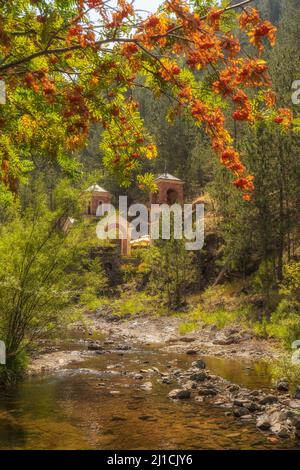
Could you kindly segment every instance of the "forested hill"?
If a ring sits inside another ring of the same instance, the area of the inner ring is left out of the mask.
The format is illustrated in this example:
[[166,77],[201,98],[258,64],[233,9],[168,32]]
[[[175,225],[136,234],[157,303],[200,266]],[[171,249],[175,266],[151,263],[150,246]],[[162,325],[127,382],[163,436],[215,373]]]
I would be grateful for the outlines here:
[[[277,25],[278,25],[282,16],[283,12],[288,4],[296,8],[300,8],[300,0],[255,0],[253,3],[260,11],[264,17],[268,18],[272,22]],[[241,3],[241,0],[234,0],[233,4],[237,4]]]
[[[280,20],[282,13],[285,1],[286,0],[255,0],[255,3],[257,7],[266,18],[267,16],[269,20],[275,24],[279,25],[278,24]],[[290,3],[294,1],[295,5],[297,2],[300,6],[300,4],[299,0],[288,0]]]

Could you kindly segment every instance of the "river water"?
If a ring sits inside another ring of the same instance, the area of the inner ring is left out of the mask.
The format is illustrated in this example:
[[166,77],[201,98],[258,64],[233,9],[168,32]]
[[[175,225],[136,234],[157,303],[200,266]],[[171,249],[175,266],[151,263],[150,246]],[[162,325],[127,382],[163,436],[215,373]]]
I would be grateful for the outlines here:
[[[167,396],[169,391],[178,386],[158,383],[156,373],[138,381],[132,376],[133,372],[137,373],[142,369],[156,367],[163,372],[168,370],[168,364],[188,368],[194,359],[186,355],[178,355],[163,352],[153,347],[141,345],[123,353],[115,351],[101,355],[92,354],[86,357],[85,361],[71,365],[66,369],[29,378],[22,382],[14,389],[0,396],[0,449],[128,449],[132,450],[145,449],[263,449],[293,448],[293,443],[282,441],[275,444],[270,442],[267,437],[257,431],[254,424],[241,423],[232,417],[225,416],[224,410],[213,406],[206,402],[199,403],[192,400],[175,402],[169,400]],[[205,358],[208,368],[216,374],[250,388],[269,388],[270,382],[267,366],[263,364],[250,364],[243,362],[218,358]],[[143,390],[140,385],[151,380],[153,385],[152,390]]]

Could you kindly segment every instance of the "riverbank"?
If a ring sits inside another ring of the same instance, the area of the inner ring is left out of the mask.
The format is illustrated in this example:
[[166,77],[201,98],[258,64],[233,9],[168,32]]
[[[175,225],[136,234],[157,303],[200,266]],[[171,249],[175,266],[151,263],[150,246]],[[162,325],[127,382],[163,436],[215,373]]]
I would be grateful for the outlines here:
[[[159,349],[180,354],[203,355],[227,358],[253,360],[251,361],[277,359],[281,357],[282,350],[278,341],[268,340],[257,338],[252,332],[233,326],[219,330],[214,326],[202,325],[194,331],[187,334],[180,334],[181,317],[173,316],[145,316],[130,318],[123,318],[113,315],[106,315],[105,311],[99,311],[95,313],[86,313],[85,324],[78,323],[73,329],[83,342],[86,336],[86,345],[93,343],[92,338],[100,335],[110,342],[122,347],[135,342],[148,345],[153,344]],[[58,350],[51,346],[43,351],[31,361],[28,370],[29,374],[34,374],[46,371],[56,370],[76,361],[84,360],[87,351]]]
[[171,400],[192,400],[198,402],[209,401],[211,405],[222,408],[227,416],[232,416],[244,423],[251,422],[261,431],[277,439],[300,439],[300,396],[290,393],[287,384],[283,381],[276,386],[267,390],[246,388],[243,383],[238,384],[211,371],[203,358],[208,357],[221,358],[225,360],[246,361],[250,364],[279,359],[281,354],[280,345],[275,341],[258,339],[252,332],[236,327],[225,328],[220,330],[210,326],[200,325],[198,330],[185,335],[178,333],[181,319],[175,316],[165,317],[143,316],[139,318],[123,319],[112,315],[108,316],[101,311],[96,314],[87,314],[85,327],[79,323],[76,327],[77,337],[87,331],[88,336],[79,340],[80,350],[72,351],[70,345],[67,351],[59,350],[42,354],[32,362],[29,368],[29,374],[34,375],[44,372],[52,372],[86,360],[93,355],[108,355],[113,353],[121,356],[132,349],[137,343],[141,346],[154,348],[158,352],[180,357],[190,357],[189,366],[184,369],[169,363],[164,371],[157,368],[135,370],[135,379],[141,381],[143,390],[153,390],[153,373],[157,382],[177,386],[167,393]]
[[237,326],[231,326],[220,330],[215,326],[210,326],[203,323],[199,325],[199,328],[187,334],[180,334],[181,317],[171,316],[160,317],[146,316],[123,320],[112,315],[108,317],[100,311],[96,316],[90,316],[94,328],[114,337],[121,338],[125,341],[134,340],[148,344],[157,343],[163,349],[179,353],[198,354],[217,356],[231,358],[240,358],[253,360],[279,358],[282,352],[278,341],[260,339],[253,334],[250,330],[244,330]]

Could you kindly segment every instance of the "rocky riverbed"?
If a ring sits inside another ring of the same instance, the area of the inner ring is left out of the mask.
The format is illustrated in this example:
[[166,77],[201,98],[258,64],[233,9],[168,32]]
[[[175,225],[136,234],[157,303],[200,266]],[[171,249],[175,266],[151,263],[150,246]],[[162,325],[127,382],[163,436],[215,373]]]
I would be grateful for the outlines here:
[[205,361],[200,359],[192,363],[192,367],[183,372],[175,369],[168,374],[163,375],[162,381],[169,383],[175,379],[180,388],[173,389],[168,395],[170,399],[174,400],[191,399],[201,402],[208,400],[215,405],[224,408],[226,415],[232,415],[236,418],[243,421],[253,421],[259,430],[276,436],[283,439],[290,438],[300,439],[300,388],[292,397],[288,392],[288,385],[283,379],[278,383],[276,389],[267,393],[259,389],[251,390],[240,386],[213,374],[206,367]]
[[[54,370],[84,361],[91,355],[102,355],[117,354],[121,356],[132,349],[135,343],[150,345],[163,353],[169,353],[190,356],[189,367],[183,368],[171,363],[166,364],[164,370],[155,367],[139,369],[135,371],[124,371],[122,364],[115,364],[110,368],[129,376],[138,383],[141,390],[151,391],[155,382],[167,386],[166,395],[172,401],[194,401],[198,403],[208,403],[223,410],[225,416],[232,417],[242,423],[253,423],[259,432],[266,434],[272,440],[300,439],[300,390],[293,394],[289,392],[287,383],[284,378],[273,388],[267,390],[249,388],[216,374],[208,368],[204,357],[211,356],[227,359],[254,361],[270,359],[276,360],[280,355],[280,349],[276,343],[260,340],[250,332],[235,328],[229,328],[219,331],[213,327],[200,327],[198,331],[182,336],[178,334],[179,319],[175,317],[159,318],[120,319],[114,316],[108,316],[100,310],[96,315],[88,315],[88,331],[90,338],[80,339],[81,348],[76,351],[64,351],[58,346],[35,359],[32,363],[29,370],[31,374]],[[103,339],[93,340],[95,332],[103,335]],[[77,333],[87,331],[78,324]],[[174,387],[170,391],[170,384]]]
[[120,320],[120,318],[114,315],[107,315],[106,308],[100,310],[94,315],[90,316],[91,328],[104,332],[112,337],[116,337],[125,341],[137,341],[151,344],[156,343],[167,350],[180,353],[203,354],[224,357],[229,357],[245,359],[268,359],[280,357],[281,351],[277,342],[268,340],[259,339],[250,331],[243,330],[238,327],[230,327],[219,331],[215,326],[200,325],[198,329],[192,333],[185,335],[180,335],[178,332],[182,319],[174,316],[162,317],[149,317],[147,316],[131,319]]

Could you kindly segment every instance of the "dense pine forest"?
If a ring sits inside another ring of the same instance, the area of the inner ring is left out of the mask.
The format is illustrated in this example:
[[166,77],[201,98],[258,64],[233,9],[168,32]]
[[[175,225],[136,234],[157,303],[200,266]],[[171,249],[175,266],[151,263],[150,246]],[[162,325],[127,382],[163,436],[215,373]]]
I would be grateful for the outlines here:
[[[7,105],[0,105],[0,338],[6,349],[6,364],[0,365],[0,381],[4,391],[26,380],[28,372],[49,366],[54,346],[80,332],[90,351],[103,352],[98,329],[112,336],[135,327],[142,338],[135,339],[149,343],[141,322],[159,321],[162,334],[170,328],[186,348],[178,351],[190,357],[197,353],[189,341],[203,341],[203,334],[216,335],[217,356],[225,357],[250,350],[254,359],[271,359],[271,380],[297,400],[300,396],[300,366],[290,361],[295,341],[300,340],[300,97],[293,85],[300,79],[300,0],[255,0],[237,11],[250,16],[250,9],[256,7],[263,21],[270,21],[277,29],[276,45],[265,43],[256,60],[267,61],[277,108],[284,115],[269,119],[231,119],[236,101],[224,107],[218,94],[211,93],[211,87],[220,77],[217,62],[208,72],[206,66],[192,67],[181,74],[193,89],[200,86],[208,107],[218,102],[226,119],[232,143],[253,183],[244,175],[234,182],[229,166],[220,164],[220,155],[215,149],[207,125],[195,125],[195,112],[179,112],[181,95],[169,78],[162,79],[150,56],[168,51],[168,42],[159,45],[159,52],[145,39],[140,54],[148,47],[151,52],[139,65],[134,44],[125,45],[117,66],[113,64],[109,49],[125,16],[119,21],[115,16],[115,33],[111,33],[100,61],[89,27],[70,27],[64,47],[77,47],[75,41],[86,41],[84,56],[58,58],[59,53],[35,59],[40,72],[25,63],[5,69],[13,44],[19,59],[27,48],[33,55],[48,41],[46,50],[59,39],[61,25],[54,40],[48,33],[59,25],[59,14],[70,22],[75,2],[61,1],[57,15],[45,1],[13,1],[11,10],[0,0],[0,80],[7,81]],[[168,173],[184,181],[184,203],[205,205],[205,238],[202,250],[187,252],[183,240],[162,240],[133,249],[130,256],[123,256],[117,243],[97,239],[96,234],[97,219],[86,212],[89,196],[88,188],[96,184],[106,189],[117,207],[119,195],[127,195],[130,203],[148,203],[150,193],[155,192],[154,177]],[[222,27],[240,39],[243,61],[253,55],[253,44],[236,24],[232,7],[242,2],[221,2],[229,11]],[[24,30],[32,42],[22,44],[18,22],[23,8],[28,12],[31,7],[44,11]],[[265,90],[248,87],[247,91],[255,116],[265,113],[260,110]],[[143,150],[130,150],[132,159],[128,163],[124,148],[116,155],[114,146],[128,133],[131,149],[141,144]],[[212,6],[217,12],[218,2],[194,1],[195,7],[204,18],[215,18],[207,13]],[[186,66],[185,52],[177,38],[178,57],[172,79]],[[89,73],[91,64],[101,75],[92,72],[88,88],[80,84],[81,74]],[[287,108],[293,112],[293,127],[288,126]],[[68,95],[63,92],[64,79],[72,88]],[[16,84],[24,75],[25,85],[19,90]],[[84,2],[101,9],[103,2]],[[166,373],[161,383],[173,383]],[[198,370],[192,381],[202,381]],[[274,435],[284,434],[285,424]],[[36,39],[34,30],[44,28]],[[169,397],[187,398],[183,393]],[[120,10],[127,2],[117,2]],[[101,322],[95,331],[93,321]],[[63,355],[62,365],[70,363]],[[7,28],[17,29],[11,36]],[[273,357],[268,347],[276,349]],[[213,19],[208,27],[216,27]],[[233,415],[238,417],[235,404]],[[258,428],[263,429],[258,417]]]

